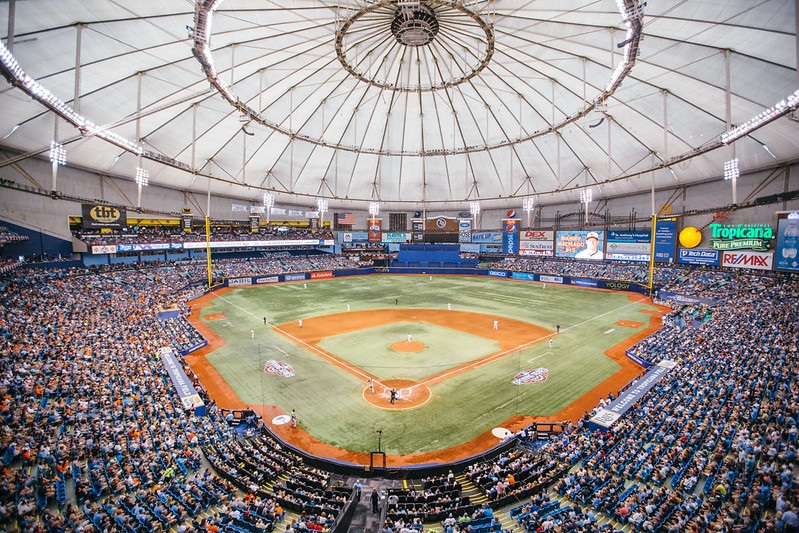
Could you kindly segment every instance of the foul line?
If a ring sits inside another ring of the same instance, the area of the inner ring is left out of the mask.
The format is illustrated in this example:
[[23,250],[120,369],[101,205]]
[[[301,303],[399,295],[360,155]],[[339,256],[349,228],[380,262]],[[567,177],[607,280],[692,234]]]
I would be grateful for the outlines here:
[[[421,386],[428,386],[439,382],[449,377],[475,369],[525,349],[545,339],[558,336],[554,332],[528,342],[486,357],[477,361],[461,366],[419,382],[410,387],[411,389]],[[345,361],[310,344],[267,321],[267,324],[272,325],[273,329],[333,363],[340,366],[352,374],[368,380],[371,376]],[[607,315],[611,314],[640,303],[641,302],[632,302],[583,321],[566,328],[561,328],[561,332],[572,328],[583,325]],[[256,315],[221,296],[224,301],[257,319]],[[379,381],[372,379],[376,383],[382,385]]]
[[[222,300],[226,302],[230,305],[237,308],[247,314],[257,319],[259,319],[259,317],[248,310],[238,305],[227,299],[223,296],[218,296],[217,298]],[[269,321],[267,320],[266,324],[270,325],[274,325]]]
[[530,363],[531,363],[539,359],[548,355],[554,355],[554,352],[547,351],[540,355],[531,359],[528,359],[527,362]]
[[290,355],[286,352],[281,349],[277,346],[276,345],[272,345],[272,349],[273,348],[279,351],[285,355],[286,357],[290,357]]
[[[545,339],[552,337],[557,337],[558,334],[554,332],[520,345],[513,348],[502,351],[479,360],[459,367],[416,383],[411,387],[424,386],[428,386],[442,381],[446,378],[468,371],[475,369],[527,348]],[[607,315],[614,313],[631,306],[640,304],[638,302],[631,302],[620,307],[601,314],[583,321],[568,328],[561,328],[562,331],[586,324]]]
[[[291,339],[295,342],[335,364],[343,368],[352,374],[367,380],[372,376],[363,372],[357,367],[350,364],[345,361],[334,356],[310,344],[299,338],[276,326],[267,320],[267,324],[273,327],[274,330]],[[235,307],[257,319],[257,315],[221,296],[219,297],[230,305]],[[377,384],[381,384],[378,380],[372,379]]]
[[[371,377],[370,375],[361,371],[358,367],[354,366],[339,358],[312,345],[282,329],[278,327],[273,327],[274,330],[291,339],[297,343],[316,353],[326,359],[343,368],[354,375],[361,377],[367,380]],[[382,385],[379,381],[373,379],[374,383]]]

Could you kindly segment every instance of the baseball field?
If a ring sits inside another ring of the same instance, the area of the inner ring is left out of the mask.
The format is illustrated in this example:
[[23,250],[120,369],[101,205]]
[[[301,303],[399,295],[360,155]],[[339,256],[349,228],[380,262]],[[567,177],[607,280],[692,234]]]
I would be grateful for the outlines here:
[[[470,276],[372,275],[267,285],[217,291],[193,304],[193,321],[210,341],[209,347],[187,359],[220,407],[253,408],[287,441],[323,447],[320,453],[349,460],[377,448],[380,429],[382,451],[414,462],[443,460],[448,451],[498,443],[495,428],[517,430],[533,421],[551,421],[577,418],[609,392],[617,389],[642,371],[623,355],[624,348],[657,328],[661,311],[642,297],[627,293]],[[296,410],[298,427],[273,422],[275,417]]]

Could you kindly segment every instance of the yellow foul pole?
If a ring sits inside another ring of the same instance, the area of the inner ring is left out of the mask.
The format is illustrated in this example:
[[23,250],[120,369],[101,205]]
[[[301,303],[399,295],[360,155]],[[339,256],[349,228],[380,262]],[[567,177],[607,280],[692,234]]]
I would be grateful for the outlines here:
[[212,262],[211,258],[210,235],[210,218],[206,215],[205,222],[206,245],[207,263],[207,280],[208,288],[210,289],[212,285]]
[[651,240],[650,241],[650,251],[649,270],[648,277],[649,297],[652,299],[654,270],[655,252],[656,229],[657,221],[657,214],[653,214],[652,217]]

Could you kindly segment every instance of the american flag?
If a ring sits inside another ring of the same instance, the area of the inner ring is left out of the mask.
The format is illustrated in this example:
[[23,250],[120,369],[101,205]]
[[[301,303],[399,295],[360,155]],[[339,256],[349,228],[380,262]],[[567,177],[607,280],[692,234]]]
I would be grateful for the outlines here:
[[352,213],[337,213],[337,223],[340,225],[351,225],[349,226],[355,225],[355,215]]

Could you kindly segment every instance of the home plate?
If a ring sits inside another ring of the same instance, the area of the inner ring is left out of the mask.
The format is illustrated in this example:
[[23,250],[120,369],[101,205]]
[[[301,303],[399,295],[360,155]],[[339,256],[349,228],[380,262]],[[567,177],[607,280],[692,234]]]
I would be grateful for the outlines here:
[[513,433],[509,430],[505,428],[498,427],[493,429],[492,430],[492,434],[496,437],[503,440],[513,436]]
[[288,423],[291,419],[290,415],[281,415],[274,417],[272,420],[273,425],[284,425]]

